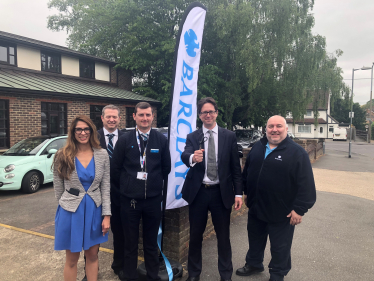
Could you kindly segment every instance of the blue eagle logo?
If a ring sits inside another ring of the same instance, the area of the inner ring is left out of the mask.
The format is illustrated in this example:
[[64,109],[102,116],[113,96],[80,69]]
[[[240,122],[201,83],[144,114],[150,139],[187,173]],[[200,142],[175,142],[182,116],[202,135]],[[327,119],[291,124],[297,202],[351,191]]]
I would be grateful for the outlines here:
[[184,42],[186,47],[186,51],[189,56],[191,57],[195,57],[196,55],[195,49],[199,49],[199,43],[196,43],[197,39],[197,35],[195,33],[192,29],[190,29],[184,33]]

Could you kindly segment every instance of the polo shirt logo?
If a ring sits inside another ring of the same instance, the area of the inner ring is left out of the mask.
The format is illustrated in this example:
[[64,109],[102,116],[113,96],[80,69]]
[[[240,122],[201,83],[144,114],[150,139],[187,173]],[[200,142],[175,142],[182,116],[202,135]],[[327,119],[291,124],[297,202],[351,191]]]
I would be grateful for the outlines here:
[[279,155],[279,156],[275,158],[275,160],[282,161],[281,155]]

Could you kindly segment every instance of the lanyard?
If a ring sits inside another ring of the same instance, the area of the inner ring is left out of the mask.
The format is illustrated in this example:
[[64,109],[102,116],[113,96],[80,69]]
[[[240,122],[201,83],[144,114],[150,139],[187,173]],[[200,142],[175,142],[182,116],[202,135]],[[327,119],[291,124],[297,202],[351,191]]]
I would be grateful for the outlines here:
[[[147,146],[145,146],[143,155],[141,155],[141,151],[140,136],[137,126],[136,129],[136,133],[137,141],[140,153],[140,165],[143,172],[144,163],[145,165],[146,155],[146,150]],[[149,136],[148,138],[147,144],[148,146]]]

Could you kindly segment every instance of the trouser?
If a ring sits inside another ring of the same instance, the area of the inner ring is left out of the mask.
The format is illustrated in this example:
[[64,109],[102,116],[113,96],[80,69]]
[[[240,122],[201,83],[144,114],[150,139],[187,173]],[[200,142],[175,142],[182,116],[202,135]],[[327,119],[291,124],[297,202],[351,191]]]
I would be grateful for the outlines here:
[[112,269],[118,274],[119,270],[123,270],[124,264],[124,255],[125,247],[124,238],[124,234],[121,217],[121,213],[120,194],[115,192],[111,191],[111,211],[112,215],[110,220],[111,224],[111,230],[113,234],[113,248],[114,252],[113,256]]
[[291,248],[294,230],[294,226],[290,225],[290,220],[288,219],[282,222],[276,223],[268,223],[258,219],[254,214],[249,214],[247,228],[248,233],[249,249],[246,256],[246,264],[254,267],[263,268],[264,251],[266,246],[268,236],[269,236],[270,244],[271,260],[269,264],[269,271],[272,278],[276,280],[283,280],[283,277],[287,275],[291,268]]
[[142,219],[143,246],[145,265],[148,281],[157,281],[161,280],[158,276],[159,268],[159,260],[157,240],[159,226],[161,219],[161,209],[162,195],[140,200],[136,199],[135,208],[131,203],[132,198],[121,195],[121,215],[125,236],[125,251],[124,276],[128,281],[133,280],[137,280],[138,276],[137,270],[139,229],[140,219]]
[[188,258],[188,268],[189,276],[196,277],[200,275],[202,268],[202,248],[203,234],[206,227],[208,215],[208,211],[210,211],[217,238],[218,254],[218,267],[220,275],[223,279],[230,279],[233,271],[231,246],[230,241],[230,220],[231,208],[229,209],[225,208],[221,196],[220,187],[208,189],[202,185],[194,200],[189,207],[190,234],[190,238]]

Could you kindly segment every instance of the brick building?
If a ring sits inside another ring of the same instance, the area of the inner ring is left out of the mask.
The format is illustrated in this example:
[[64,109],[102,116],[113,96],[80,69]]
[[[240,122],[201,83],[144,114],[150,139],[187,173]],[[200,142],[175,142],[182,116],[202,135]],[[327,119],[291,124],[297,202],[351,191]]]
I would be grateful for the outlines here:
[[41,135],[55,135],[66,134],[71,120],[79,114],[85,114],[93,120],[98,128],[102,127],[100,116],[102,108],[108,104],[115,104],[121,108],[121,118],[120,129],[135,126],[132,116],[136,103],[143,101],[149,102],[155,108],[155,116],[154,127],[157,123],[157,106],[161,103],[156,100],[132,93],[132,78],[130,70],[115,69],[116,64],[112,61],[85,54],[60,46],[0,31],[0,150],[5,150],[24,138]]

